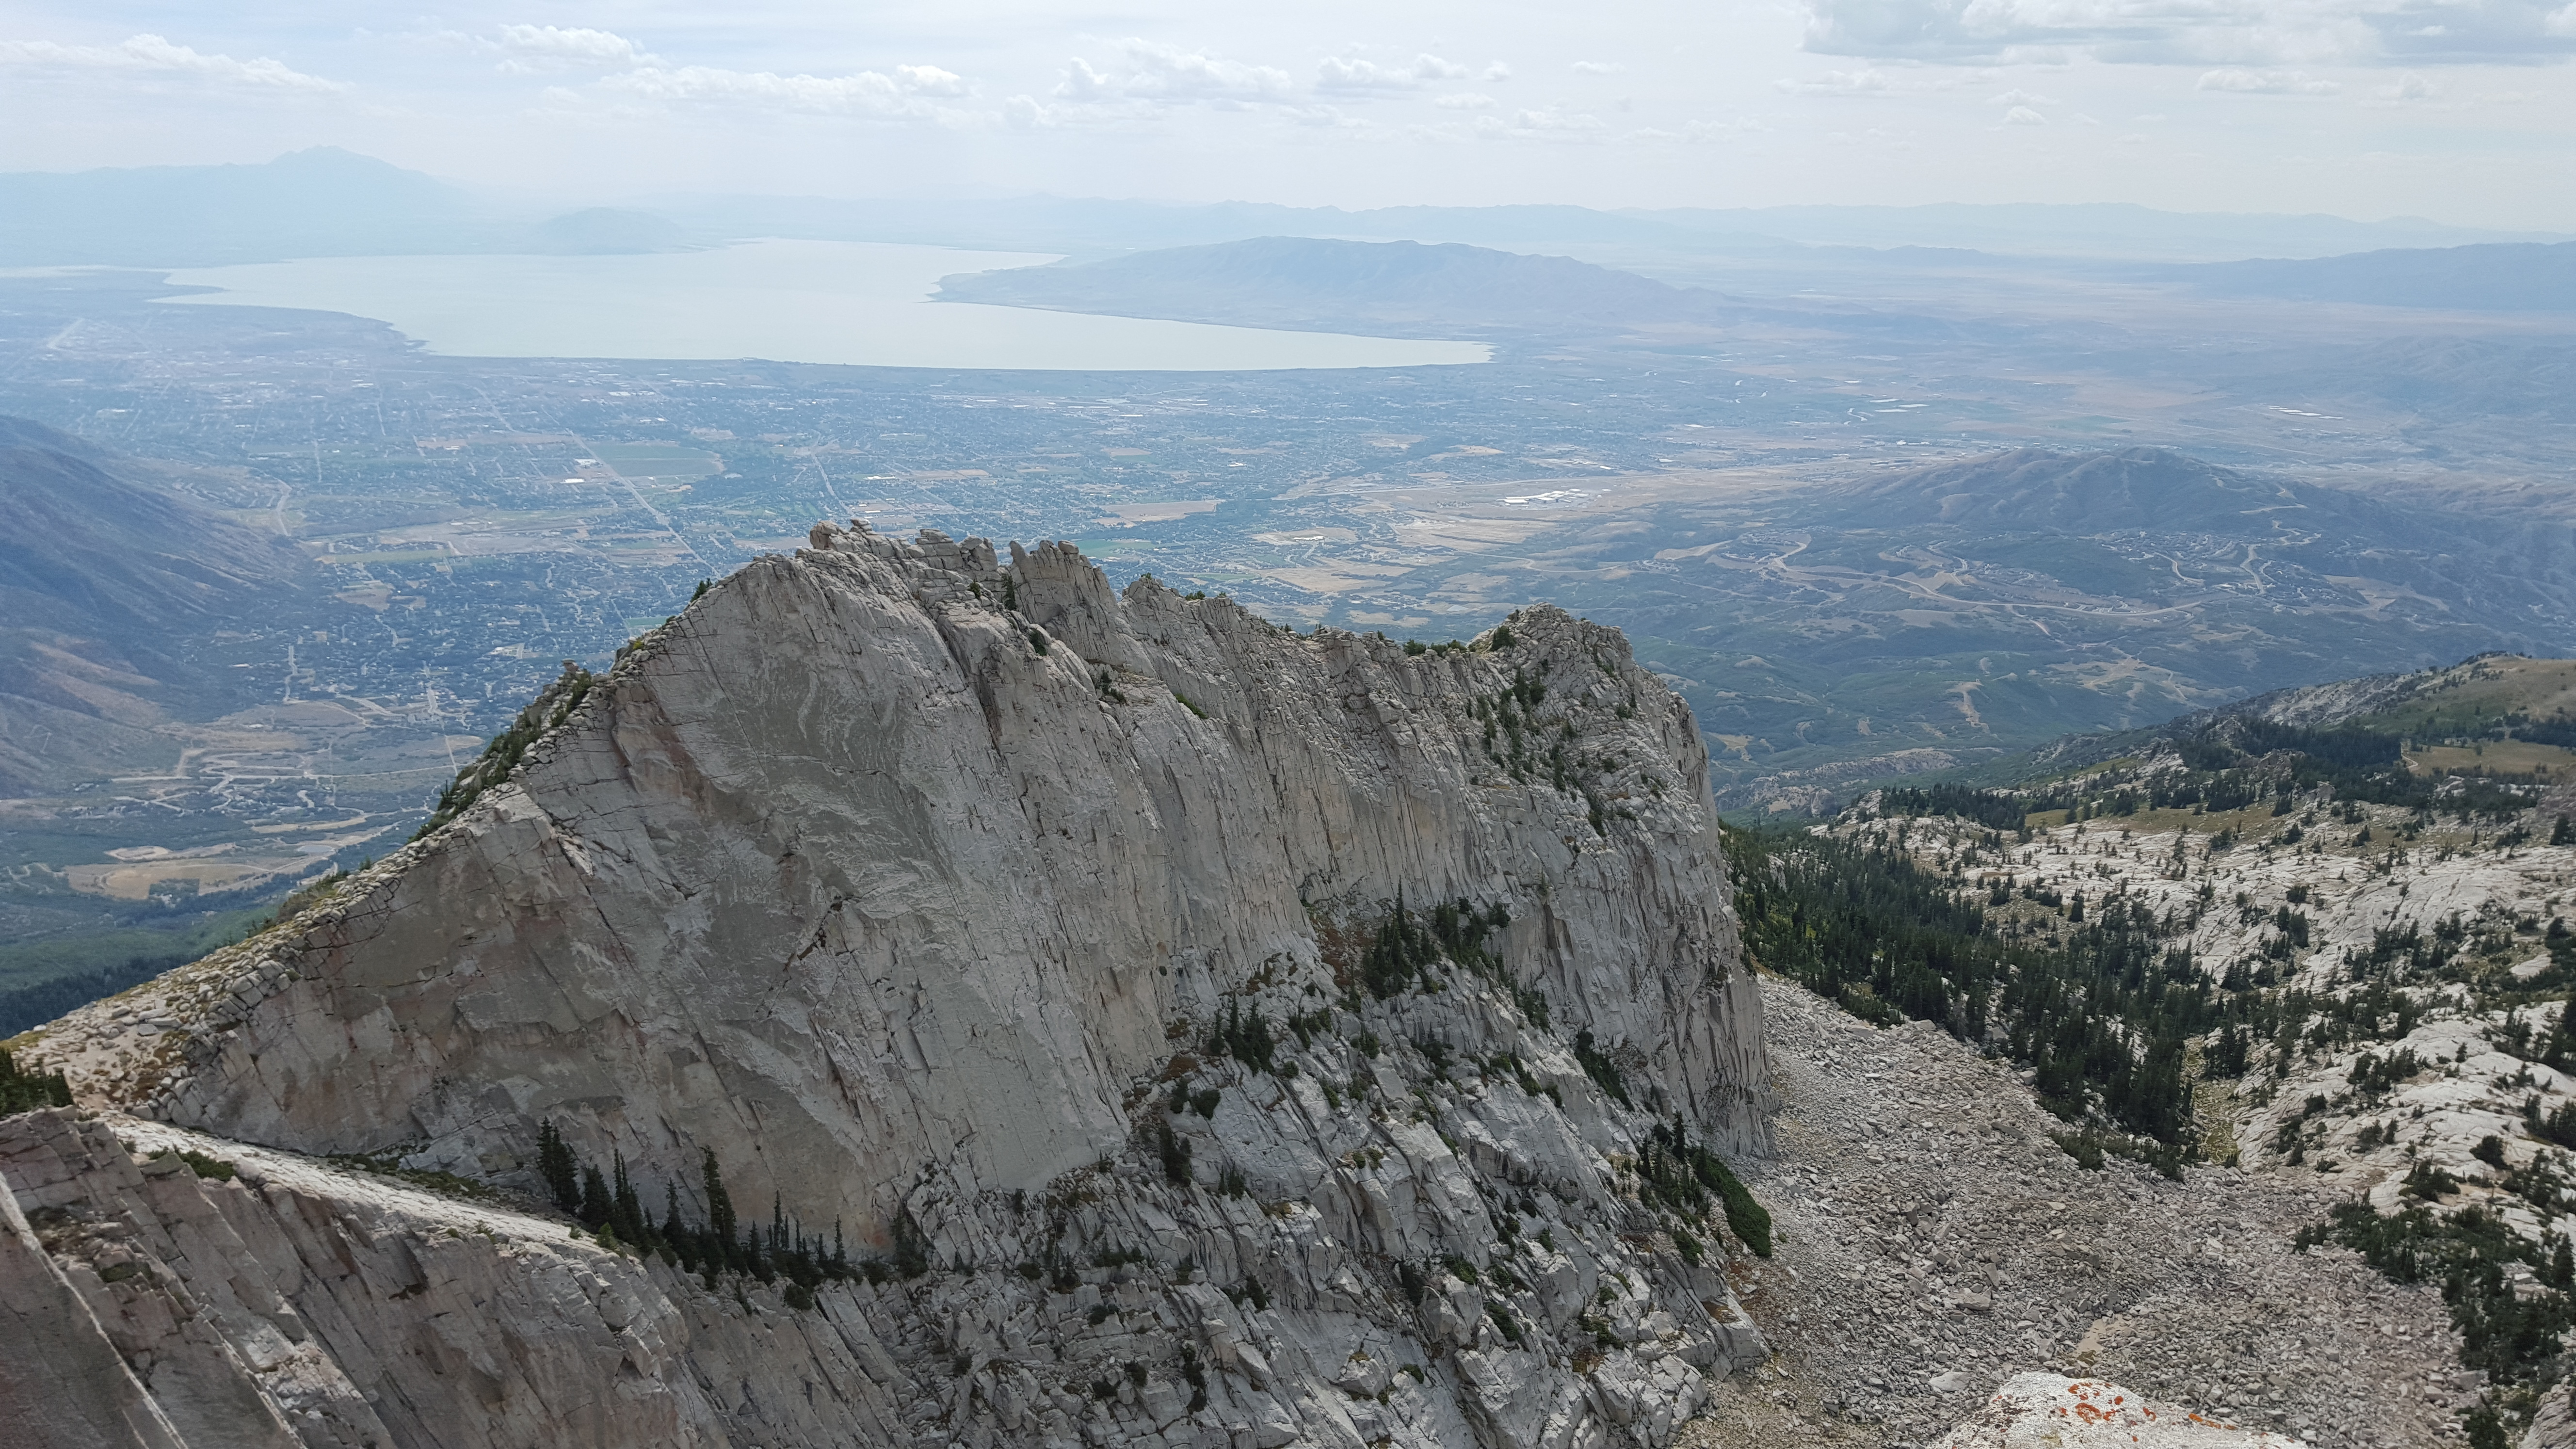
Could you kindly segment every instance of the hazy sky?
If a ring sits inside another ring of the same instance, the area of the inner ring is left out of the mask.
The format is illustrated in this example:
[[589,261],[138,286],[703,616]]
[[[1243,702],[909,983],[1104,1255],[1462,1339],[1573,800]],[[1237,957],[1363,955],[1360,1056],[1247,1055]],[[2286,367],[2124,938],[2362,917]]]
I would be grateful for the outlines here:
[[583,204],[661,190],[749,190],[853,196],[1056,194],[1333,204],[1568,202],[1607,207],[2118,199],[2183,210],[2308,211],[2576,231],[2576,0],[1786,0],[1782,3],[1168,5],[699,3],[469,4],[434,13],[366,4],[179,5],[21,0],[0,17],[0,170],[257,160],[313,144],[340,145],[465,182],[543,191]]

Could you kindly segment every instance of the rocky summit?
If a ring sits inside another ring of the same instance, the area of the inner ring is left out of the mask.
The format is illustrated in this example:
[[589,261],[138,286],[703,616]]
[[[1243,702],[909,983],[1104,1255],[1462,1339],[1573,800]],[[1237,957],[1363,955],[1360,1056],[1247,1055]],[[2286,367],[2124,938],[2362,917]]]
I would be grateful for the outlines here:
[[1767,1356],[1727,1271],[1770,1251],[1768,1219],[1728,1163],[1767,1151],[1771,1089],[1757,985],[1740,952],[1697,722],[1615,632],[1537,607],[1470,643],[1427,648],[1333,630],[1293,635],[1231,603],[1141,580],[1119,593],[1071,546],[889,538],[852,525],[718,582],[596,678],[573,668],[451,786],[424,834],[392,857],[308,894],[271,930],[12,1041],[19,1081],[58,1071],[72,1103],[0,1120],[5,1399],[42,1444],[485,1445],[1589,1445],[1666,1443],[1724,1375]]

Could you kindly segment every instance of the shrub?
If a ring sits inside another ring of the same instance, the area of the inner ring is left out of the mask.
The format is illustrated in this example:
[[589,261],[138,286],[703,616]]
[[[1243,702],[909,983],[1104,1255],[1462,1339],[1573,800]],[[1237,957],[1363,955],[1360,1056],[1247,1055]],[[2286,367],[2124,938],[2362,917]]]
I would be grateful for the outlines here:
[[1177,1185],[1189,1185],[1193,1180],[1192,1169],[1193,1149],[1191,1144],[1178,1138],[1167,1122],[1158,1122],[1156,1127],[1158,1153],[1167,1181]]
[[238,1171],[233,1163],[194,1150],[166,1148],[155,1154],[155,1160],[175,1156],[188,1166],[197,1178],[227,1182],[235,1180]]
[[1592,1033],[1588,1028],[1578,1031],[1573,1046],[1578,1061],[1603,1092],[1624,1107],[1633,1107],[1624,1082],[1624,1077],[1615,1063],[1596,1047]]
[[[1257,1005],[1249,1015],[1241,1013],[1237,1004],[1230,1001],[1216,1028],[1211,1046],[1211,1055],[1231,1055],[1246,1066],[1265,1071],[1273,1070],[1277,1042],[1265,1015]],[[1208,1112],[1212,1114],[1214,1104],[1212,1100]]]
[[2410,1169],[2401,1187],[2402,1195],[2422,1200],[2429,1200],[2458,1193],[2461,1187],[2457,1178],[2446,1170],[2430,1162],[2419,1161]]
[[2348,1078],[2350,1084],[2363,1096],[2382,1096],[2419,1073],[2424,1067],[2412,1049],[2393,1050],[2384,1058],[2365,1050],[2356,1060]]
[[2104,1145],[2097,1133],[2085,1132],[2053,1132],[2048,1135],[2076,1162],[2080,1169],[2088,1171],[2101,1171],[2105,1165]]
[[1426,1294],[1428,1285],[1426,1276],[1411,1261],[1400,1261],[1398,1265],[1399,1285],[1409,1303],[1419,1307]]

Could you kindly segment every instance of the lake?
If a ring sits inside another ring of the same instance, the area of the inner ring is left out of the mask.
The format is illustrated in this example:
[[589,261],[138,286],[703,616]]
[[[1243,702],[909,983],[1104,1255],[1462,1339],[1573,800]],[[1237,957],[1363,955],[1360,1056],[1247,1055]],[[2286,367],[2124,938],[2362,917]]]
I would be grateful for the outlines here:
[[989,370],[1184,371],[1375,368],[1481,363],[1491,356],[1484,344],[1246,328],[928,300],[943,276],[1049,263],[1051,256],[903,245],[767,240],[691,252],[628,256],[491,255],[343,257],[172,271],[173,284],[221,288],[219,292],[167,299],[170,304],[249,306],[329,311],[379,320],[441,355],[666,360],[761,359],[805,363]]

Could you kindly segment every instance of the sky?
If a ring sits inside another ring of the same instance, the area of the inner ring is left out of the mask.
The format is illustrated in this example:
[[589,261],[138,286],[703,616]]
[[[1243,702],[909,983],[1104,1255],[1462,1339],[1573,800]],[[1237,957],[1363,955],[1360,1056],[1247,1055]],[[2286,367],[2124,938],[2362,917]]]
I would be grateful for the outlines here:
[[271,0],[225,6],[19,0],[0,15],[0,171],[261,161],[291,149],[332,144],[468,184],[589,205],[672,193],[749,192],[867,198],[1056,195],[1328,205],[1566,203],[1608,208],[2120,200],[2182,211],[2313,212],[2515,229],[2576,231],[2576,0],[1628,0],[1610,5],[1319,0],[1292,6],[1035,3],[492,3],[437,10]]

